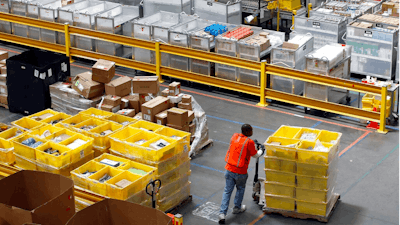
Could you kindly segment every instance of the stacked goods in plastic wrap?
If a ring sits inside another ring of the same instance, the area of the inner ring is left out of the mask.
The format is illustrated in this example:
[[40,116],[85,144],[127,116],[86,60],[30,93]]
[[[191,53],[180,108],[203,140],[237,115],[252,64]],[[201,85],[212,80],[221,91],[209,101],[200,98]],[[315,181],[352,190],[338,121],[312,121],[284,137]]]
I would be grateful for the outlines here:
[[226,32],[227,30],[227,26],[219,24],[214,24],[209,26],[208,26],[204,29],[204,33],[205,32],[209,33],[214,36],[218,36],[218,35]]
[[8,52],[4,51],[0,51],[0,93],[0,106],[7,107],[8,105],[7,97],[8,95],[7,86],[6,82],[7,74],[6,60],[8,57]]
[[286,126],[281,126],[275,133],[268,138],[264,144],[266,149],[265,164],[265,171],[266,175],[265,188],[266,208],[278,209],[312,215],[326,216],[330,209],[335,203],[334,192],[337,172],[338,170],[337,166],[339,152],[338,148],[340,141],[341,133],[332,132],[328,131],[306,128]]

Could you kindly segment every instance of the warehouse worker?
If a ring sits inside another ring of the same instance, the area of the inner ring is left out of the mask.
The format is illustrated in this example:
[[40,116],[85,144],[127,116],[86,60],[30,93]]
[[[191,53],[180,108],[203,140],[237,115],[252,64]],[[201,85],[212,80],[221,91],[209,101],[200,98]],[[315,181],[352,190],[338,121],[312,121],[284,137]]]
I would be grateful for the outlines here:
[[245,205],[242,205],[243,196],[244,196],[246,182],[248,177],[247,171],[250,160],[250,157],[258,158],[263,154],[263,150],[256,150],[254,141],[248,138],[252,136],[253,132],[251,125],[245,123],[241,128],[242,134],[236,133],[232,136],[229,149],[227,152],[225,159],[226,163],[225,169],[227,170],[225,173],[226,184],[223,195],[219,215],[219,224],[224,224],[229,205],[231,195],[235,186],[237,190],[234,202],[233,214],[238,214],[244,212],[246,209]]

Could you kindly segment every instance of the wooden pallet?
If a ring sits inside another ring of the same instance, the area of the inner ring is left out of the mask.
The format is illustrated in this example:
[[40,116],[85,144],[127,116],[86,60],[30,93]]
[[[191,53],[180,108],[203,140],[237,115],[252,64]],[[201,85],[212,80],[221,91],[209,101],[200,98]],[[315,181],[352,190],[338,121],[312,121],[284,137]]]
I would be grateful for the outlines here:
[[340,194],[335,193],[334,195],[333,193],[333,200],[334,202],[328,211],[327,215],[325,216],[312,215],[300,213],[294,211],[290,211],[265,207],[263,209],[264,213],[268,214],[272,214],[272,213],[276,214],[280,214],[285,217],[288,217],[302,219],[313,219],[318,220],[318,221],[327,223],[332,215],[334,210],[337,206],[339,202],[340,198]]
[[[209,139],[200,146],[196,148],[196,150],[194,152],[194,156],[202,152],[210,146],[214,145],[213,144],[213,140],[211,139]],[[192,155],[191,157],[193,157]]]
[[6,108],[4,109],[9,109],[8,105],[0,103],[0,106]]
[[177,205],[168,210],[165,211],[165,213],[169,213],[177,211],[179,209],[192,201],[192,195],[189,195],[187,198],[182,201]]

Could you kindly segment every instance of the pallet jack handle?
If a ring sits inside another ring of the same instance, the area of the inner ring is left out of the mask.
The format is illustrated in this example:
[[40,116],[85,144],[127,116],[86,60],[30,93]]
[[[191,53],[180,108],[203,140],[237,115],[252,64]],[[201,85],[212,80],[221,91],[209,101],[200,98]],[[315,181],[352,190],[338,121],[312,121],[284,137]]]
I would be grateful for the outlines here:
[[[152,206],[155,210],[156,206],[156,198],[155,200],[156,195],[161,187],[161,180],[157,179],[155,181],[151,180],[146,186],[146,193],[152,197]],[[149,188],[150,186],[151,190],[149,192]]]
[[[259,162],[259,158],[257,158],[256,161],[255,172],[255,176],[253,181],[254,183],[258,182],[258,172]],[[264,155],[265,151],[265,146],[261,144],[255,139],[254,141],[256,145],[257,149],[257,150],[261,150],[263,151],[262,155]]]

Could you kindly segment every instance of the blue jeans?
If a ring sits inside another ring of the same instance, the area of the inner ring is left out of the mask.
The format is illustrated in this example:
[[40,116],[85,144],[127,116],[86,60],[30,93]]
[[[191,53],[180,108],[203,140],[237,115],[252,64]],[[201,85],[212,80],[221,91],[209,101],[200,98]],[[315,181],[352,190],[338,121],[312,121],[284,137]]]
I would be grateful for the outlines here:
[[241,208],[242,201],[244,196],[246,183],[248,176],[248,174],[237,174],[226,170],[225,174],[226,184],[223,195],[222,200],[220,211],[220,213],[226,215],[228,210],[231,195],[236,184],[237,189],[234,201],[235,208]]

